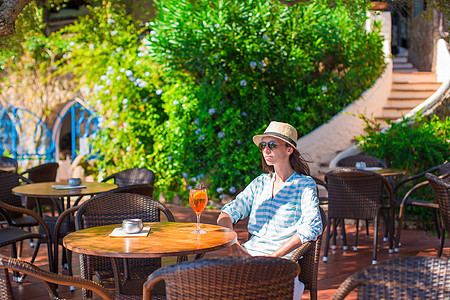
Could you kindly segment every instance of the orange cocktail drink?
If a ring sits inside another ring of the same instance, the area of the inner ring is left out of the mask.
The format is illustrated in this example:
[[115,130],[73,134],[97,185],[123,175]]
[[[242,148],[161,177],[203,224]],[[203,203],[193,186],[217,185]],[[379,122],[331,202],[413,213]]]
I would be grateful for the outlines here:
[[200,216],[202,212],[206,206],[208,198],[206,189],[191,189],[189,195],[189,201],[190,205],[195,212],[196,212],[197,218],[197,229],[192,232],[194,233],[206,233],[206,231],[200,229]]

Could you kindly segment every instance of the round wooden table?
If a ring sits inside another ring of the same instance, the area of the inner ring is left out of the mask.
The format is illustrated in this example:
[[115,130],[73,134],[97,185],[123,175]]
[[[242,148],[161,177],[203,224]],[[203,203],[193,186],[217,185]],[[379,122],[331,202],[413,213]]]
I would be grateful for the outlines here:
[[109,235],[114,229],[121,226],[121,224],[109,225],[89,228],[73,232],[64,237],[63,244],[66,248],[74,252],[83,254],[114,258],[152,258],[172,256],[182,256],[194,254],[200,254],[228,247],[237,242],[237,235],[234,231],[217,225],[205,224],[201,224],[201,229],[208,231],[204,234],[195,234],[190,232],[197,228],[197,223],[171,222],[150,222],[143,225],[151,227],[149,234],[144,237],[110,237]]
[[[39,183],[35,183],[22,185],[16,187],[12,189],[12,193],[18,196],[26,197],[45,198],[51,198],[53,199],[59,213],[70,207],[70,197],[76,197],[90,195],[94,195],[108,191],[112,189],[117,188],[117,185],[108,183],[90,182],[82,182],[81,185],[87,187],[83,188],[59,189],[53,188],[53,185],[68,185],[68,182],[43,182]],[[67,198],[67,204],[65,209],[63,206],[63,202],[61,202],[61,206],[56,200],[54,200],[58,198],[62,199]],[[37,205],[38,209],[40,209],[40,205]]]

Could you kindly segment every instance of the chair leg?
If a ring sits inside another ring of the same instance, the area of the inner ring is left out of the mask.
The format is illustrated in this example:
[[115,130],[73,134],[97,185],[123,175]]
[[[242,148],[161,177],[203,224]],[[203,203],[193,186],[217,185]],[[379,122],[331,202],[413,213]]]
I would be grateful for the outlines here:
[[[10,245],[11,253],[11,257],[16,259],[18,258],[17,253],[17,248],[15,243],[13,243]],[[18,282],[19,278],[20,278],[19,273],[18,271],[13,271],[13,280],[14,282]]]
[[373,257],[372,264],[376,264],[377,262],[377,257],[378,239],[378,230],[379,216],[377,212],[377,215],[374,220],[374,233],[373,250]]
[[[323,261],[326,262],[327,262],[328,251],[330,235],[331,230],[330,229],[331,226],[326,226],[326,235],[324,249]],[[329,216],[327,219],[327,224],[331,224],[331,219]]]
[[365,220],[366,228],[366,236],[369,237],[369,220]]
[[333,219],[332,225],[333,227],[333,231],[331,236],[328,235],[327,237],[330,238],[332,238],[332,242],[331,247],[333,250],[336,249],[336,243],[337,229],[337,225],[338,223],[336,219]]
[[438,258],[440,258],[442,254],[444,246],[445,240],[445,230],[442,226],[442,229],[440,235],[440,243],[437,255]]
[[359,228],[359,219],[357,219],[356,222],[356,226],[355,239],[355,243],[353,248],[353,252],[354,250],[356,253],[357,249],[358,242]]
[[400,207],[398,218],[397,233],[395,239],[395,248],[399,248],[401,245],[400,240],[403,223],[403,219],[405,207],[402,204]]
[[[31,259],[30,262],[31,263],[33,264],[37,256],[40,246],[41,243],[40,240],[38,240],[34,248],[33,254]],[[18,277],[17,277],[16,281],[19,283],[23,282],[27,275],[28,274],[23,274],[22,276]],[[50,261],[49,263],[49,268],[50,266]]]
[[345,219],[341,219],[342,233],[343,246],[343,250],[346,251],[348,249],[347,242],[345,227]]
[[438,216],[437,211],[437,209],[433,209],[433,218],[436,230],[436,232],[439,239],[440,237],[440,232],[441,232],[439,224],[437,214]]

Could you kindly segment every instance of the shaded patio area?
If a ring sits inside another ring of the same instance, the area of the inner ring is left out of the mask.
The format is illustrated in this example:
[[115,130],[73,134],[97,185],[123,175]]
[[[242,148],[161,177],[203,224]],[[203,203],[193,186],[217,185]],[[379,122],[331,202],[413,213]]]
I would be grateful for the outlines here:
[[[350,225],[346,227],[349,246],[349,250],[342,251],[342,241],[338,239],[336,251],[330,249],[327,263],[320,261],[319,267],[318,294],[318,299],[331,299],[336,290],[343,281],[354,272],[371,264],[372,254],[372,235],[366,238],[364,229],[360,231],[357,253],[351,250],[355,232],[355,227]],[[377,256],[379,262],[396,258],[411,256],[423,256],[436,257],[439,241],[437,237],[427,236],[422,230],[404,230],[402,234],[402,245],[398,253],[388,254],[388,244],[380,239],[380,249]],[[14,292],[17,299],[30,299],[34,300],[49,299],[43,283],[36,279],[28,276],[22,284],[13,283]],[[168,207],[174,214],[176,221],[187,222],[196,222],[195,215],[192,209],[169,204]],[[81,299],[81,289],[77,288],[73,292],[67,287],[60,287],[60,296],[69,299]],[[219,210],[204,210],[201,219],[203,223],[215,224]],[[48,271],[46,250],[45,245],[40,251],[35,264]],[[239,222],[235,228],[240,241],[245,241],[247,237],[246,222]],[[227,254],[225,249],[206,254],[204,258],[219,257]],[[74,272],[75,276],[79,276],[79,264],[78,255],[74,253],[73,260]],[[24,251],[23,256],[27,260],[31,255],[31,250],[27,240],[23,246]],[[446,239],[443,257],[449,258],[450,240]],[[175,259],[167,258],[162,260],[164,265],[175,263]],[[9,247],[2,247],[0,253],[9,256]],[[309,299],[309,292],[305,291],[302,299]],[[346,299],[356,299],[356,294],[350,294]],[[322,243],[322,254],[324,249]]]

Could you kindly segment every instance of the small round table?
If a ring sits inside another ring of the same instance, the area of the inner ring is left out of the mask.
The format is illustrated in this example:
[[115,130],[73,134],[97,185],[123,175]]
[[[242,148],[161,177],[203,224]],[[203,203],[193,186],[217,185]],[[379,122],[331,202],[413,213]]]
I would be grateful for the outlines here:
[[109,225],[89,228],[73,232],[64,237],[63,244],[66,248],[74,252],[90,255],[115,258],[154,258],[172,256],[184,256],[194,254],[202,254],[207,252],[229,247],[237,241],[237,234],[230,229],[216,225],[206,224],[201,224],[201,229],[208,231],[204,234],[195,234],[190,232],[197,228],[197,223],[171,222],[152,222],[143,224],[150,227],[150,231],[148,235],[144,237],[110,237],[109,234],[116,228],[121,226],[121,224]]
[[[40,183],[36,183],[21,185],[12,189],[12,193],[18,196],[24,197],[47,198],[52,198],[54,203],[56,206],[59,213],[70,207],[70,197],[76,197],[90,195],[94,195],[108,191],[117,187],[115,184],[94,182],[82,182],[81,185],[86,187],[84,188],[56,189],[52,187],[55,185],[68,185],[68,182],[42,182]],[[65,209],[63,201],[67,197],[67,203]],[[61,199],[61,205],[54,199]],[[37,206],[40,214],[40,202]]]

